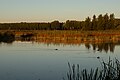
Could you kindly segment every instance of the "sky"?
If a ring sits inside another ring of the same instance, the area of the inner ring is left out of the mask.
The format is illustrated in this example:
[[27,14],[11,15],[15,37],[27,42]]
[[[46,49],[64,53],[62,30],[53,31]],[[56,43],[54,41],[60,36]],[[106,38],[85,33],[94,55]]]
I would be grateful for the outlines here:
[[103,14],[103,15],[107,13],[109,14],[114,13],[116,18],[120,18],[120,0],[0,0],[0,20],[1,24],[3,22],[50,22],[55,20],[59,20],[61,22],[65,22],[67,20],[77,20],[82,21],[80,20],[85,20],[85,18],[89,16],[92,17],[94,14],[98,16],[99,14]]

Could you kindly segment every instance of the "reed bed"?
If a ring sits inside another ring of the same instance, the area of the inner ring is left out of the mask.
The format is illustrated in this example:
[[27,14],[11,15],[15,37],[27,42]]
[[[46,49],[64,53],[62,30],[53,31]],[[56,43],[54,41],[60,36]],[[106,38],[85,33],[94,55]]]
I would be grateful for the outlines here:
[[108,62],[102,61],[101,62],[101,66],[102,68],[101,69],[97,68],[96,69],[92,69],[89,71],[86,69],[80,70],[80,68],[79,64],[75,65],[74,63],[71,67],[70,63],[68,63],[69,70],[67,74],[67,80],[120,80],[120,63],[118,59],[112,60],[111,61],[110,57]]

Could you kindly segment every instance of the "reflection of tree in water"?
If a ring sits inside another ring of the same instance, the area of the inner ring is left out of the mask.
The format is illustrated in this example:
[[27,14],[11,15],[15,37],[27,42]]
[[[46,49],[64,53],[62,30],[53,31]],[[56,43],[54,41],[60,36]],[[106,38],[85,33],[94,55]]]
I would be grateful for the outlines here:
[[97,48],[96,44],[92,44],[93,50],[96,50],[96,46]]
[[89,39],[87,42],[85,38],[85,41],[82,41],[80,37],[76,37],[69,35],[66,34],[66,36],[61,36],[57,34],[57,37],[56,35],[54,36],[53,34],[48,36],[49,35],[45,35],[37,36],[39,38],[37,39],[35,34],[31,33],[24,33],[18,37],[20,38],[15,37],[16,34],[13,32],[1,32],[0,35],[0,43],[4,42],[5,43],[11,43],[16,40],[17,41],[35,41],[40,43],[44,43],[48,45],[59,45],[57,46],[61,45],[65,46],[63,45],[70,45],[72,46],[77,45],[81,45],[81,43],[85,44],[85,47],[88,49],[92,48],[94,51],[101,51],[99,52],[105,51],[107,53],[108,51],[113,52],[114,52],[115,47],[116,45],[120,45],[120,42],[119,41],[113,42],[112,41],[108,42],[102,42],[98,43],[94,42],[94,43],[89,41]]
[[[105,51],[106,53],[109,51],[111,52],[114,52],[114,49],[115,49],[115,45],[118,45],[116,43],[98,43],[98,44],[89,44],[89,43],[85,44],[85,46],[87,49],[90,49],[91,46],[92,46],[92,48],[94,51],[99,51],[102,52],[102,51]],[[119,44],[119,43],[118,44]]]
[[85,46],[87,49],[91,49],[89,48],[91,47],[89,43],[85,44]]
[[32,41],[34,36],[34,34],[24,34],[19,37],[21,37],[21,41]]
[[113,52],[114,52],[115,46],[116,45],[111,43],[109,44],[110,48],[110,51]]
[[9,32],[3,32],[5,33],[0,33],[0,44],[1,42],[8,43],[13,43],[11,42],[15,41],[15,35],[13,33]]

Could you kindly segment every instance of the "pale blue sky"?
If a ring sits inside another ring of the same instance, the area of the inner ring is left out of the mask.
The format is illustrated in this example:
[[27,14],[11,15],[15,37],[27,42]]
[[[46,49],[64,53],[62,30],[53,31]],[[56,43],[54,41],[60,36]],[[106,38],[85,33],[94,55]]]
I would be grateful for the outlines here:
[[120,16],[120,0],[0,0],[0,22],[19,22],[23,21],[34,22],[50,22],[56,20],[62,21],[71,20],[83,20],[88,16],[92,17],[95,13],[97,15],[101,14],[110,13],[115,13],[115,15],[118,19]]

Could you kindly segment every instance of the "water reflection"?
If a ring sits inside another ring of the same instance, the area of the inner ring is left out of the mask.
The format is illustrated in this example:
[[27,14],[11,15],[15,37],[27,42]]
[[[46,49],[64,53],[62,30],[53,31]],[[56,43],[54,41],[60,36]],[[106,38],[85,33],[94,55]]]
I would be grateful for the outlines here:
[[53,35],[53,34],[48,35],[47,33],[47,35],[43,34],[38,34],[40,35],[36,34],[38,35],[31,33],[23,33],[16,36],[16,33],[10,32],[3,32],[5,33],[0,33],[0,43],[4,42],[5,43],[13,43],[15,41],[29,41],[27,42],[31,41],[39,43],[43,43],[47,45],[70,45],[74,46],[72,45],[77,45],[81,46],[79,45],[84,44],[87,49],[93,49],[95,51],[101,51],[99,52],[105,51],[107,53],[108,51],[113,52],[114,52],[115,47],[116,45],[120,45],[120,41],[119,38],[112,37],[110,36],[106,38],[97,37],[95,36],[96,37],[92,36],[93,37],[89,36],[91,37],[87,36],[88,37],[83,36],[79,36],[75,34],[67,35],[69,34],[62,34],[58,35],[58,34]]
[[28,34],[30,33],[26,34],[22,34],[20,37],[20,41],[34,41],[33,36],[34,38],[34,34]]
[[112,43],[103,43],[93,44],[95,43],[91,44],[93,43],[89,44],[90,43],[86,44],[85,43],[85,47],[88,49],[90,49],[92,47],[93,50],[96,51],[101,51],[99,52],[105,51],[107,54],[108,51],[113,52],[114,52],[115,48],[115,45],[119,45],[119,43],[115,43],[111,42]]
[[62,45],[70,45],[74,46],[75,44],[75,46],[79,45],[80,46],[82,44],[84,44],[87,49],[93,49],[95,51],[101,51],[99,52],[105,51],[107,54],[108,51],[113,52],[114,52],[115,47],[116,45],[120,45],[120,43],[118,39],[116,40],[112,40],[106,39],[108,40],[104,39],[100,41],[101,40],[96,41],[92,39],[94,38],[89,39],[84,37],[80,38],[82,37],[76,37],[78,38],[74,37],[58,37],[54,36],[56,37],[51,36],[53,37],[47,36],[44,37],[42,36],[37,37],[32,35],[33,36],[25,37],[26,38],[23,37],[19,39],[16,40],[21,41],[34,41],[39,43],[43,43],[49,46],[49,45],[53,44],[51,45],[59,45],[57,46]]
[[[0,80],[39,80],[37,79],[46,80],[61,80],[61,79],[65,74],[66,76],[67,64],[65,63],[69,62],[72,64],[80,64],[81,68],[85,68],[88,69],[92,67],[93,68],[100,65],[99,62],[100,61],[96,58],[104,59],[111,55],[114,57],[114,55],[119,57],[119,49],[117,46],[115,51],[116,52],[114,52],[115,46],[120,45],[120,44],[119,40],[102,40],[96,41],[94,38],[94,37],[89,38],[85,37],[66,36],[65,35],[61,37],[56,35],[52,36],[48,36],[41,34],[40,35],[42,36],[35,35],[30,37],[31,33],[23,34],[21,34],[17,36],[12,33],[6,32],[8,33],[1,33],[0,37],[1,43],[5,42],[7,39],[9,43],[10,42],[10,40],[13,44],[9,46],[7,45],[1,44],[2,47],[0,47],[0,65],[1,63],[0,72],[1,70],[0,76]],[[105,51],[109,53],[109,51],[113,52],[116,54],[103,54],[105,53],[100,51]],[[91,51],[99,51],[102,53],[97,52],[95,52],[99,54],[95,54]],[[17,42],[18,41],[26,41],[22,43]],[[36,42],[38,42],[34,44],[30,42],[32,41]],[[65,45],[71,45],[69,46],[62,47]],[[93,49],[91,50],[86,50],[85,47],[88,49]],[[38,43],[42,43],[43,44],[38,44]],[[46,45],[50,45],[51,46],[46,46]],[[54,46],[54,45],[58,45],[59,46]],[[16,42],[13,41],[17,40],[16,41]],[[4,34],[4,38],[3,36]],[[27,44],[26,42],[27,40]],[[47,78],[46,76],[47,74]]]

